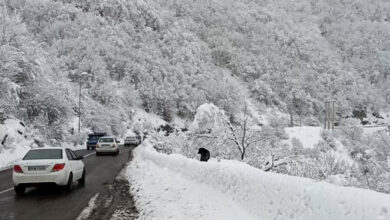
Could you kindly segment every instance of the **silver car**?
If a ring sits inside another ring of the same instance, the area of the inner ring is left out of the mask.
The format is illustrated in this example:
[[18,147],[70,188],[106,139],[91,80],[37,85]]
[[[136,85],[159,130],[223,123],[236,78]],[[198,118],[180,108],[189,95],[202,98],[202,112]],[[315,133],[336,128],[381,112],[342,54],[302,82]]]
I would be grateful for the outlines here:
[[127,136],[124,141],[124,145],[125,147],[136,146],[140,144],[140,139],[136,137],[138,136],[133,135],[129,136]]
[[97,144],[95,149],[96,151],[96,155],[98,156],[102,154],[113,154],[118,155],[119,153],[119,143],[120,143],[115,137],[111,136],[103,136],[105,137],[100,137]]

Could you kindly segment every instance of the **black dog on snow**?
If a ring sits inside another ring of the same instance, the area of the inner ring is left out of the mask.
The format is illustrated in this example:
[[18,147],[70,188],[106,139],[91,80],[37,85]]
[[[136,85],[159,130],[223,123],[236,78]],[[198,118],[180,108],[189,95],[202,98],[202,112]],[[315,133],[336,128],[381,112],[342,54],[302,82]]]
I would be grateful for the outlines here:
[[210,158],[210,153],[207,149],[203,148],[199,148],[198,153],[198,154],[202,154],[201,155],[200,161],[203,161],[207,162]]

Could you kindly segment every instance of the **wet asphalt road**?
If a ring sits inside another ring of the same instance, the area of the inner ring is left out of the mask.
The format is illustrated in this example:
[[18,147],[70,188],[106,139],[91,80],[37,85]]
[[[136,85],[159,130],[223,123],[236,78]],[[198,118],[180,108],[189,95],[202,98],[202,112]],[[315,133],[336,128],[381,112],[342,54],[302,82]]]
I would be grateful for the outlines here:
[[121,147],[119,156],[113,156],[109,155],[96,157],[93,150],[86,150],[74,151],[79,155],[85,156],[91,154],[91,155],[83,159],[86,170],[86,183],[85,187],[81,187],[77,186],[77,180],[74,184],[74,188],[72,192],[67,192],[60,187],[52,186],[48,186],[37,188],[27,188],[25,195],[21,196],[17,196],[13,190],[12,177],[12,170],[8,170],[0,171],[0,219],[3,220],[13,219],[18,220],[61,220],[76,219],[82,210],[88,205],[88,201],[97,193],[103,192],[105,185],[113,183],[116,176],[124,166],[128,162],[131,148],[125,148]]

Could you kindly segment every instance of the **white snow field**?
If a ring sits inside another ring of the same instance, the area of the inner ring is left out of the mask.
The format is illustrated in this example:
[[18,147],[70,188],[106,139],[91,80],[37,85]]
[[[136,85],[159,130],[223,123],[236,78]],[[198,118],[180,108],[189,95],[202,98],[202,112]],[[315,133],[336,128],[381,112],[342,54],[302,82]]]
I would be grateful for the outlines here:
[[321,140],[322,140],[321,134],[322,128],[320,127],[308,127],[302,126],[304,127],[289,127],[285,128],[285,130],[289,137],[289,141],[291,142],[293,138],[297,139],[302,143],[302,147],[305,148],[314,148],[315,145]]
[[140,219],[176,219],[180,220],[185,219],[241,220],[260,219],[264,220],[271,219],[301,219],[305,220],[322,219],[327,220],[348,219],[355,220],[359,219],[376,220],[390,219],[390,195],[367,190],[347,187],[341,187],[323,182],[318,182],[308,179],[267,172],[252,167],[242,162],[224,160],[220,161],[212,160],[206,163],[184,157],[176,154],[168,155],[156,152],[147,141],[134,150],[134,158],[126,171],[131,185],[131,191],[135,197],[137,207],[140,212]]

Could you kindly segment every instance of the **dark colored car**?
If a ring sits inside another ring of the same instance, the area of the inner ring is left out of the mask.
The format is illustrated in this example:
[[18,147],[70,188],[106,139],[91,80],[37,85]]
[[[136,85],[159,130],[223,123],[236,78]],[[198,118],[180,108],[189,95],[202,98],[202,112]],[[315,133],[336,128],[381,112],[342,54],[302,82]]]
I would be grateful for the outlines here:
[[87,148],[87,150],[94,149],[96,148],[96,145],[100,137],[106,136],[108,134],[106,133],[93,133],[88,135],[88,139],[86,144]]

